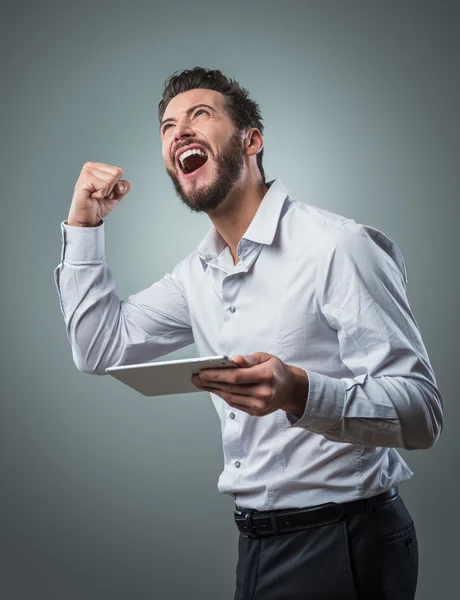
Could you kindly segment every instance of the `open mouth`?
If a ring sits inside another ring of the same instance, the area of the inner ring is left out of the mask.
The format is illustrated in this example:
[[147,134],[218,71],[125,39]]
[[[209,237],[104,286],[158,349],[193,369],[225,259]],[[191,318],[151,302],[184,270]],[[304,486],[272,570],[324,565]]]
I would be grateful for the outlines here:
[[201,149],[193,148],[182,153],[180,156],[178,161],[182,172],[187,175],[192,173],[196,171],[200,168],[206,163],[208,159],[208,155]]

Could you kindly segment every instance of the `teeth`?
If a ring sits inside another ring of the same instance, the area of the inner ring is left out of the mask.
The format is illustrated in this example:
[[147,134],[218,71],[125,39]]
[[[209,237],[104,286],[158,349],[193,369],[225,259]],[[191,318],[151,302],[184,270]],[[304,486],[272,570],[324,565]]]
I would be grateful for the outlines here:
[[195,149],[191,149],[184,152],[180,155],[179,159],[183,167],[184,160],[189,156],[194,154],[198,154],[207,157],[206,153],[199,149],[193,148]]

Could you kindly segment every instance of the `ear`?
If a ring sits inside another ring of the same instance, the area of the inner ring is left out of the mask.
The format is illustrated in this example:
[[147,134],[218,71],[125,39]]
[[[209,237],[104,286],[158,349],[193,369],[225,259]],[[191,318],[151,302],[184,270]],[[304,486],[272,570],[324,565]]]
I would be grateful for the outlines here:
[[248,130],[244,143],[247,156],[252,156],[258,154],[263,148],[264,142],[263,137],[260,131],[256,128],[252,128]]

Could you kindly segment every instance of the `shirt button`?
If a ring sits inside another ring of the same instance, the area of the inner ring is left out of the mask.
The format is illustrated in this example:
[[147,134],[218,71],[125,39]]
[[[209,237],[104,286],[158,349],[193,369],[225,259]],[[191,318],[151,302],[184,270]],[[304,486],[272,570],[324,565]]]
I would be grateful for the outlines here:
[[230,306],[229,309],[231,313],[235,313],[236,309],[234,306]]
[[235,413],[231,412],[229,416],[230,416],[231,419],[235,419]]
[[237,460],[234,464],[236,468],[239,468],[241,465],[242,464],[238,461]]

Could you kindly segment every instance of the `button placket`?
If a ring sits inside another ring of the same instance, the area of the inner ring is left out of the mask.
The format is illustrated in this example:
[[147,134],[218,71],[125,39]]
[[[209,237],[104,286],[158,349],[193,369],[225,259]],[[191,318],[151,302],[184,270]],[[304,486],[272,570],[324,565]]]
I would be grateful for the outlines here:
[[224,313],[227,319],[236,312],[235,301],[237,299],[242,283],[239,277],[233,275],[229,275],[224,278],[222,285],[222,297]]

